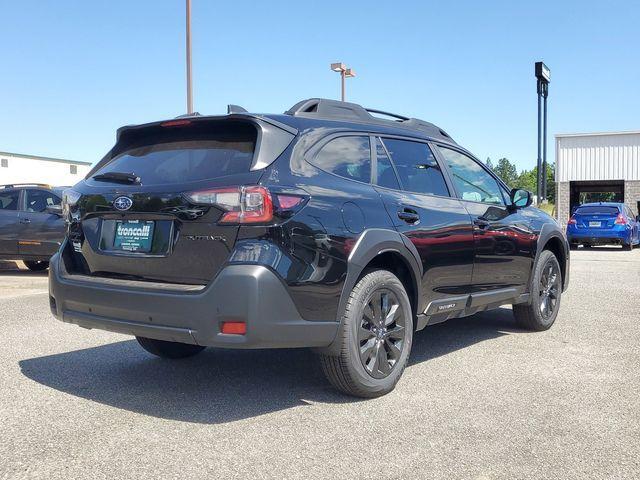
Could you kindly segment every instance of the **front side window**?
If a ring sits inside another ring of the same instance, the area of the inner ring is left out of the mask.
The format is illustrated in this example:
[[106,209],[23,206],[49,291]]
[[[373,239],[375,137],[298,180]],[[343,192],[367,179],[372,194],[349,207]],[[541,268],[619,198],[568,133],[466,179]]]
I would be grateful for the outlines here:
[[61,201],[59,197],[50,192],[41,190],[27,190],[26,193],[25,210],[29,212],[44,212],[48,206],[60,205]]
[[385,138],[383,141],[397,170],[403,189],[411,192],[443,196],[450,196],[441,170],[431,150],[427,144],[403,140]]
[[444,158],[452,175],[452,179],[458,193],[458,197],[463,200],[493,204],[504,204],[504,202],[498,182],[481,166],[473,159],[459,152],[443,147],[438,147]]
[[17,210],[18,206],[19,196],[19,191],[4,192],[0,191],[0,210]]
[[368,183],[370,182],[371,172],[371,161],[370,142],[368,136],[348,136],[336,138],[324,145],[311,163],[319,168],[323,170],[346,178]]

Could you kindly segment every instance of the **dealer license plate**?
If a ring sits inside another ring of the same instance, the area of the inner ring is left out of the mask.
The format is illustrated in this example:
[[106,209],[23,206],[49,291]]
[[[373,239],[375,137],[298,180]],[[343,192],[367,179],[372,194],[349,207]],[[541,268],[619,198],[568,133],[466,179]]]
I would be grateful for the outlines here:
[[154,221],[143,221],[137,220],[121,221],[117,220],[116,223],[113,248],[115,250],[120,250],[132,252],[147,252],[151,251],[154,229]]

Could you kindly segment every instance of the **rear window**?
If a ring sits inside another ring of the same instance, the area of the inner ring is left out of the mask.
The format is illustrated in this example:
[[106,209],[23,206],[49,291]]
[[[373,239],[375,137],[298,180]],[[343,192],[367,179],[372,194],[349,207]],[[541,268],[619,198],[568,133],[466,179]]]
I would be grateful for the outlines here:
[[135,173],[145,185],[192,182],[248,172],[251,166],[255,150],[257,131],[252,125],[234,125],[203,128],[180,128],[173,130],[167,129],[166,134],[160,136],[156,135],[145,145],[143,140],[121,153],[94,174],[112,172]]
[[579,215],[594,215],[599,214],[618,215],[619,211],[618,207],[610,206],[583,206],[578,208],[575,213]]

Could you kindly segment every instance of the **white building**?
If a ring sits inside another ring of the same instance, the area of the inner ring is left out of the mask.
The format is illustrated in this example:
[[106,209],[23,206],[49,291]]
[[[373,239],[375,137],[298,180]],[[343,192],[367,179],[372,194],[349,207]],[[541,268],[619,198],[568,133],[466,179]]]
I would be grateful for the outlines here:
[[0,185],[22,183],[35,183],[48,184],[54,186],[72,186],[84,177],[89,171],[92,163],[12,153],[0,151]]
[[559,222],[566,222],[573,208],[582,203],[602,199],[604,194],[611,201],[626,203],[637,216],[640,209],[640,131],[628,132],[560,134],[556,136],[556,204]]

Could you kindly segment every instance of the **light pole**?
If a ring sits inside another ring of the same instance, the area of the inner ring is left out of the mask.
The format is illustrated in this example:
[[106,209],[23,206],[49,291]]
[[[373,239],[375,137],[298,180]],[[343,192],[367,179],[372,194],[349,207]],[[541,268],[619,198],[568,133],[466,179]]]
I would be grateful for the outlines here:
[[[550,82],[550,69],[542,62],[535,62],[535,75],[537,79],[538,109],[538,146],[537,169],[537,190],[538,206],[547,198],[547,160],[546,156],[547,116],[547,106],[548,86]],[[543,100],[543,109],[544,113],[542,113],[542,98]],[[541,153],[541,144],[542,146],[542,156]],[[541,126],[544,122],[544,127]]]
[[341,77],[341,99],[344,103],[345,99],[345,79],[355,77],[356,75],[353,69],[346,67],[346,65],[342,63],[338,62],[339,63],[332,63],[330,67],[332,71],[340,73]]
[[193,113],[192,77],[191,47],[191,0],[186,0],[186,70],[187,92],[187,113],[189,114]]

